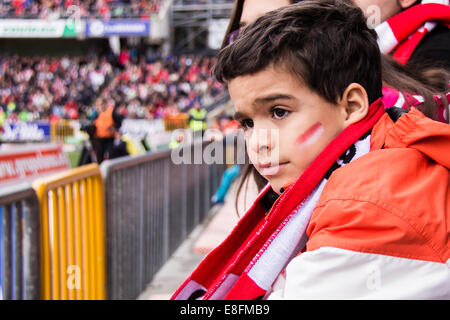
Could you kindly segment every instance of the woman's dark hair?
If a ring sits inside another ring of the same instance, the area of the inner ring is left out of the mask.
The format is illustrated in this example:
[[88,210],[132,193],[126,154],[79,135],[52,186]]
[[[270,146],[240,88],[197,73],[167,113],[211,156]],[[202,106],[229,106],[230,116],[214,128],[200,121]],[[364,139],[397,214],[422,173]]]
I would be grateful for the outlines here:
[[240,22],[242,14],[243,6],[245,0],[235,0],[234,6],[232,10],[230,20],[222,42],[221,48],[223,48],[230,43],[230,34],[240,29]]
[[[232,10],[230,20],[227,29],[225,33],[225,37],[223,39],[221,48],[224,48],[230,41],[230,35],[238,33],[241,26],[241,18],[243,10],[244,0],[235,0],[234,6]],[[302,0],[289,0],[290,4],[296,3]]]

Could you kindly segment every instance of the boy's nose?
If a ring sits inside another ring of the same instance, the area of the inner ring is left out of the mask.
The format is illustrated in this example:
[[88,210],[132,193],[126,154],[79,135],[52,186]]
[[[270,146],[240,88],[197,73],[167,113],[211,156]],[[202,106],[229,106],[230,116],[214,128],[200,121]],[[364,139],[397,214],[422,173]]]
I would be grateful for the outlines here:
[[254,129],[251,135],[250,140],[250,147],[252,151],[252,152],[260,154],[261,153],[266,153],[270,152],[272,147],[270,130],[264,129]]

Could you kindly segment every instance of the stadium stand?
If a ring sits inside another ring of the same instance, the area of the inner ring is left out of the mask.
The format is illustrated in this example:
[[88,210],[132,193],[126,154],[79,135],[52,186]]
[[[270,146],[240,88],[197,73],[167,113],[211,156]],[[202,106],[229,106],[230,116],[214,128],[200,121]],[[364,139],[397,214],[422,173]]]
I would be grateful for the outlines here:
[[104,57],[99,59],[90,59],[78,57],[25,57],[13,56],[13,57],[0,57],[0,103],[8,118],[13,118],[24,112],[28,113],[28,120],[47,119],[57,116],[70,119],[78,119],[83,107],[90,104],[101,86],[113,73],[111,65]]
[[75,13],[81,18],[127,18],[148,17],[149,15],[158,11],[163,0],[130,0],[126,1],[118,0],[82,0],[12,0],[2,0],[0,3],[0,18],[18,18],[49,19],[68,18],[76,12],[70,7],[75,6],[80,9]]
[[204,105],[208,104],[224,92],[224,88],[209,77],[214,58],[199,56],[170,56],[147,61],[144,55],[122,58],[130,53],[123,53],[117,61],[109,61],[106,56],[88,57],[0,57],[0,105],[7,119],[21,119],[30,121],[41,119],[93,119],[106,101],[111,99],[120,107],[120,111],[125,117],[151,119],[188,110],[196,100]]
[[204,105],[208,105],[224,92],[224,87],[210,78],[211,70],[214,62],[214,58],[202,56],[178,56],[170,55],[164,59],[159,59],[151,63],[145,62],[144,56],[140,56],[138,62],[125,64],[123,69],[116,74],[113,80],[102,93],[101,98],[111,97],[122,105],[123,115],[129,118],[160,118],[167,114],[174,114],[187,111],[197,101]]

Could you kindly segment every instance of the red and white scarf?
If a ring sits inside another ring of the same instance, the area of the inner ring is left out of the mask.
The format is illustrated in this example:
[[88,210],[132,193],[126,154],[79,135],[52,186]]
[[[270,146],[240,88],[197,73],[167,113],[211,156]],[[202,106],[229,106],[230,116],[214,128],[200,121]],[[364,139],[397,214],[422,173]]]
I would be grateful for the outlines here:
[[249,300],[262,298],[271,287],[273,283],[289,262],[294,257],[304,249],[307,240],[306,231],[310,218],[328,178],[332,171],[362,156],[370,151],[370,135],[366,135],[385,112],[380,98],[370,106],[368,115],[365,119],[348,127],[335,139],[324,150],[308,168],[297,181],[281,194],[268,214],[259,201],[271,187],[266,186],[252,206],[246,213],[224,242],[207,255],[198,267],[173,295],[171,299],[180,300],[194,299],[215,300]]
[[383,54],[393,53],[393,58],[400,63],[405,64],[410,58],[413,52],[425,35],[431,31],[439,23],[450,26],[450,11],[449,0],[423,0],[421,3],[403,11],[378,25],[375,29],[378,35],[378,42],[380,49]]

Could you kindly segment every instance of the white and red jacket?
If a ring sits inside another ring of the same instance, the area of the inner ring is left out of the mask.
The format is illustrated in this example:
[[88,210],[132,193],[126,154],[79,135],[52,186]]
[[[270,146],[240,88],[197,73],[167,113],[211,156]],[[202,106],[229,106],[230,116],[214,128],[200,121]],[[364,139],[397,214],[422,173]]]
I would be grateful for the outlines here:
[[361,299],[450,299],[450,126],[427,118],[414,108],[394,122],[381,105],[375,103],[371,108],[371,114],[364,121],[346,129],[331,143],[304,174],[277,199],[268,215],[261,205],[261,199],[269,191],[267,186],[226,240],[209,254],[200,265],[175,293],[173,299]]
[[372,133],[371,149],[375,151],[334,172],[327,184],[313,213],[307,230],[308,240],[305,251],[293,259],[272,289],[271,299],[433,299],[450,299],[450,177],[448,169],[450,165],[450,126],[430,121],[415,110],[404,115],[394,124],[389,117],[382,118],[375,126]]

